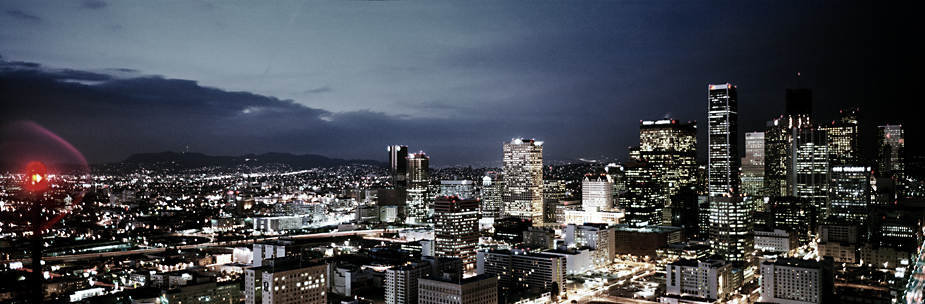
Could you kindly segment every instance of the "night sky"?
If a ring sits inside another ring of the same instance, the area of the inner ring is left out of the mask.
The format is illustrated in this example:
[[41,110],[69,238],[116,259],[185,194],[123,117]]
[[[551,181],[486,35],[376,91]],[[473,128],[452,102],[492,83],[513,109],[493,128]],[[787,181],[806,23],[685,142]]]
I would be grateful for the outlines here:
[[32,136],[60,137],[82,153],[90,163],[116,162],[138,152],[188,151],[216,155],[281,152],[353,159],[387,160],[386,145],[401,144],[429,154],[432,166],[500,164],[502,143],[518,136],[545,141],[545,160],[606,157],[626,162],[629,147],[638,145],[638,121],[666,118],[698,121],[700,156],[705,161],[708,83],[728,83],[738,85],[740,133],[765,130],[766,122],[783,114],[785,88],[796,88],[799,71],[802,85],[813,89],[815,122],[832,121],[843,108],[861,108],[863,154],[871,155],[878,125],[902,124],[906,130],[907,148],[914,153],[922,146],[921,90],[923,42],[922,9],[869,2],[814,1],[792,2],[607,1],[601,2],[515,1],[511,2],[375,1],[273,2],[256,6],[237,1],[104,2],[100,1],[0,1],[0,149],[6,162],[19,161],[9,151],[31,147],[60,150],[63,145],[21,144]]

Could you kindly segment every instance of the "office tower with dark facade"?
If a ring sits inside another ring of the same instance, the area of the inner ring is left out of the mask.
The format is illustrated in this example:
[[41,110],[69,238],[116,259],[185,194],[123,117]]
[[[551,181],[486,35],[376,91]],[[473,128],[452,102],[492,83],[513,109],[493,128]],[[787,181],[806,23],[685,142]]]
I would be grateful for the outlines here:
[[648,162],[641,160],[637,160],[633,162],[628,162],[624,164],[625,172],[624,181],[626,190],[624,195],[621,199],[620,204],[625,212],[625,223],[635,227],[641,227],[650,225],[657,226],[662,226],[662,212],[664,205],[659,185],[659,180],[656,169]]
[[558,208],[566,198],[566,187],[567,181],[562,179],[552,179],[544,178],[542,182],[543,183],[542,194],[543,199],[542,210],[543,221],[547,224],[552,224],[557,222],[557,214]]
[[738,156],[737,95],[736,86],[728,84],[709,85],[709,165],[710,233],[711,241],[716,254],[724,256],[725,261],[750,263],[754,249],[754,240],[750,209],[740,195],[739,186],[739,176],[740,160]]
[[764,159],[765,168],[764,177],[764,195],[771,197],[783,197],[791,195],[790,168],[790,156],[792,136],[792,131],[787,119],[779,118],[768,122],[765,134],[765,142],[764,146],[765,150]]
[[475,267],[475,253],[478,242],[478,217],[479,201],[475,199],[461,199],[457,197],[442,196],[436,198],[434,205],[434,214],[435,226],[434,231],[436,256],[447,258],[462,258],[464,269],[471,269]]
[[531,219],[535,225],[542,225],[544,221],[543,214],[543,178],[542,174],[543,158],[543,142],[525,139],[513,139],[510,143],[503,143],[504,189],[502,196],[503,205],[502,217],[515,217],[523,219]]
[[901,125],[886,125],[878,127],[878,176],[885,177],[890,177],[893,171],[900,171],[904,170],[902,155],[904,147],[904,132]]
[[871,167],[844,165],[831,166],[831,174],[829,214],[831,218],[837,219],[856,224],[862,224],[866,222],[869,213],[869,209],[871,193],[870,189]]
[[407,165],[408,171],[407,178],[408,182],[406,210],[407,220],[408,223],[426,223],[430,221],[430,218],[433,214],[433,205],[432,197],[429,193],[430,176],[429,173],[429,158],[423,153],[414,153],[407,156]]
[[768,203],[773,221],[766,224],[771,228],[782,229],[792,233],[797,233],[801,245],[807,244],[810,239],[810,234],[812,230],[811,223],[817,223],[817,215],[816,210],[808,200],[791,196],[782,196],[778,197],[771,197]]
[[394,145],[389,147],[388,145],[390,177],[393,186],[397,188],[407,188],[407,177],[408,167],[407,163],[408,151],[408,146]]
[[796,89],[786,89],[786,101],[785,116],[788,118],[791,128],[801,128],[810,127],[812,123],[812,90],[807,88],[800,88]]

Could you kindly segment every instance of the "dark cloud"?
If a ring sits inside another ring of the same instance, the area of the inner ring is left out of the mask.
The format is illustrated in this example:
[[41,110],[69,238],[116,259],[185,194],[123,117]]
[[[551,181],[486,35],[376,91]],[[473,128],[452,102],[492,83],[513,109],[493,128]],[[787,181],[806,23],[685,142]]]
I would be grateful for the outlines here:
[[[332,157],[382,159],[385,154],[380,152],[388,145],[397,143],[410,144],[413,149],[426,151],[435,157],[435,164],[459,164],[472,162],[487,157],[485,149],[479,145],[460,145],[461,141],[469,143],[482,141],[489,128],[457,125],[436,119],[407,119],[370,111],[333,112],[304,106],[290,101],[244,92],[233,92],[202,86],[195,81],[152,76],[122,79],[99,73],[70,70],[57,70],[19,63],[0,62],[0,99],[5,101],[0,109],[0,118],[4,121],[31,121],[57,134],[74,145],[91,163],[119,161],[133,153],[172,150],[177,151],[189,146],[191,150],[216,155],[243,155],[249,153],[279,152],[320,154]],[[91,85],[66,81],[75,79],[96,80],[98,84]],[[486,126],[485,121],[471,121]]]
[[38,16],[21,11],[20,10],[12,9],[13,10],[8,10],[4,13],[9,16],[19,19],[37,23],[42,21],[42,19]]
[[331,87],[327,85],[326,85],[319,88],[306,91],[304,92],[307,94],[318,94],[332,91]]
[[108,5],[106,2],[98,0],[83,0],[82,3],[81,7],[83,8],[92,9],[100,9],[104,8]]

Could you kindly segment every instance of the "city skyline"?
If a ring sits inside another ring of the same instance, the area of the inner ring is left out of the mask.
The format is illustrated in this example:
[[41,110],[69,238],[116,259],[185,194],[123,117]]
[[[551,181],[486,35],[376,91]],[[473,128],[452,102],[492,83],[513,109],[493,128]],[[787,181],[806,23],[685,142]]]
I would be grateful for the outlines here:
[[[278,152],[321,155],[338,158],[383,160],[381,147],[400,144],[429,154],[432,166],[500,164],[500,143],[512,138],[545,140],[544,157],[548,161],[605,157],[627,162],[629,147],[637,145],[638,120],[671,119],[698,122],[699,161],[706,161],[706,87],[711,83],[734,83],[739,90],[739,134],[764,130],[766,122],[785,114],[785,90],[798,88],[796,73],[803,74],[799,86],[812,89],[814,122],[837,121],[839,109],[861,108],[861,147],[874,145],[878,125],[903,124],[912,150],[919,146],[921,124],[910,109],[914,94],[913,70],[921,60],[909,36],[915,33],[910,11],[895,11],[872,3],[748,4],[691,3],[642,5],[623,3],[512,3],[498,4],[374,2],[323,3],[250,7],[239,4],[188,3],[163,6],[92,1],[54,4],[0,3],[0,64],[1,122],[0,145],[5,161],[18,135],[7,123],[32,122],[71,143],[91,163],[116,162],[136,153],[186,150],[213,155],[239,155]],[[877,151],[861,151],[868,158]]]

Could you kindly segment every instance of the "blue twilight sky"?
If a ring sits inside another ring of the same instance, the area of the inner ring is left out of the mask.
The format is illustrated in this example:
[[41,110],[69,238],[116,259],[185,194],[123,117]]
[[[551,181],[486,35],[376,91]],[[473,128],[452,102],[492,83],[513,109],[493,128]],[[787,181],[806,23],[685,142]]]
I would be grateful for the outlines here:
[[0,132],[0,146],[13,147],[12,123],[32,122],[54,133],[82,152],[91,163],[119,161],[133,153],[189,150],[214,155],[278,152],[386,160],[386,145],[402,144],[427,153],[435,166],[462,164],[480,165],[501,163],[501,143],[517,136],[545,141],[546,160],[604,157],[626,161],[628,147],[638,145],[638,121],[665,118],[698,121],[701,158],[706,150],[707,84],[728,82],[739,86],[740,132],[764,130],[766,122],[784,113],[784,89],[797,87],[796,72],[802,73],[801,85],[814,89],[815,121],[831,121],[842,108],[862,108],[862,143],[873,143],[877,124],[903,124],[913,148],[922,125],[912,113],[922,62],[923,27],[915,22],[922,10],[871,2],[681,1],[272,1],[268,3],[237,1],[0,1],[0,123],[8,126]]

